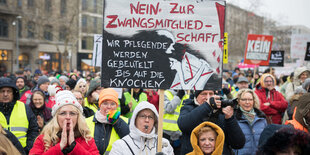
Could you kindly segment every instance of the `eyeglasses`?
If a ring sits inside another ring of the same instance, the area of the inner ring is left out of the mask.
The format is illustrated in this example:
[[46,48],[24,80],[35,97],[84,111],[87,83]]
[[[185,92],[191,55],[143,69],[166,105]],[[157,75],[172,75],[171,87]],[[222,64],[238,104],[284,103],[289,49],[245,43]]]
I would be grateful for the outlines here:
[[112,102],[108,103],[110,102],[102,102],[101,106],[102,105],[107,106],[112,106],[110,107],[115,106],[116,106],[116,103]]
[[138,116],[141,120],[142,119],[146,120],[148,118],[150,120],[154,120],[154,117],[150,115],[149,116],[145,115],[140,115]]
[[253,100],[254,99],[249,99],[241,98],[240,100],[244,102],[249,101],[247,102],[252,102]]
[[266,83],[273,83],[273,81],[263,81]]
[[79,88],[86,87],[86,85],[80,85]]
[[57,115],[64,117],[68,115],[68,113],[70,117],[74,117],[78,115],[78,113],[74,112],[61,112]]
[[79,101],[82,101],[84,99],[82,98],[75,98]]

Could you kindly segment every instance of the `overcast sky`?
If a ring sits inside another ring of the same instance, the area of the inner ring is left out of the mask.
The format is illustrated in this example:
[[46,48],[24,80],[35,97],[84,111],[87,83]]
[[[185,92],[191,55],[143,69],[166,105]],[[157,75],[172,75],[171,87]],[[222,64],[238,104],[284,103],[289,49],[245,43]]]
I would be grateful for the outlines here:
[[225,0],[229,3],[235,4],[236,5],[240,7],[254,12],[258,14],[259,15],[270,18],[277,21],[282,25],[302,25],[307,26],[310,30],[310,0]]

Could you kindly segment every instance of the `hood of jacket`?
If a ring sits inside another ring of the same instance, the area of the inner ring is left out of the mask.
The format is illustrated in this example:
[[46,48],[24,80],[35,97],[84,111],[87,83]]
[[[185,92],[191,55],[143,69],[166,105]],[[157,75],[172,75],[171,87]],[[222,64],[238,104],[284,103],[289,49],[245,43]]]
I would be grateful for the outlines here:
[[276,81],[275,77],[268,73],[266,73],[262,75],[260,79],[260,86],[264,88],[266,88],[265,82],[264,81],[267,77],[271,77],[272,78],[274,82],[274,86],[276,86]]
[[[139,147],[141,150],[145,148],[145,147],[152,148],[156,147],[157,143],[157,127],[158,117],[158,113],[154,105],[146,101],[143,101],[138,104],[133,112],[132,118],[130,119],[130,123],[129,127],[130,131],[130,136],[136,141],[140,142],[140,146]],[[136,119],[139,112],[145,109],[150,109],[154,114],[155,115],[154,126],[151,132],[151,133],[148,134],[141,131],[136,127],[135,122]]]
[[194,129],[191,134],[190,140],[193,148],[193,152],[191,153],[199,154],[203,155],[203,153],[198,144],[198,133],[201,128],[206,126],[210,126],[212,128],[216,131],[218,135],[217,136],[215,145],[215,149],[211,155],[217,155],[222,154],[224,145],[225,136],[223,131],[220,127],[215,124],[211,122],[203,122],[195,128]]
[[306,72],[310,73],[309,69],[306,69],[308,68],[304,66],[302,67],[295,68],[297,69],[294,71],[294,77],[293,84],[297,85],[295,86],[300,86],[302,84],[300,79],[299,78],[299,77],[303,72],[308,71]]

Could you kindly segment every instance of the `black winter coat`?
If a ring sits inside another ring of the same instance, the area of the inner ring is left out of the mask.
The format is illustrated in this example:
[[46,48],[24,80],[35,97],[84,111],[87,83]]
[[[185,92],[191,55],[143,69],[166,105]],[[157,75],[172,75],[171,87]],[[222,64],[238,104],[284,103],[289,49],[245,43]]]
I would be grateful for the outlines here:
[[245,143],[245,137],[234,115],[230,119],[225,119],[225,115],[218,110],[217,112],[213,113],[213,110],[209,104],[205,103],[199,106],[195,104],[193,99],[189,99],[184,101],[184,106],[181,108],[180,115],[177,122],[179,127],[182,132],[181,145],[181,154],[184,155],[192,151],[193,151],[190,141],[190,136],[193,129],[197,126],[203,122],[208,121],[212,122],[216,124],[221,127],[224,132],[225,136],[225,140],[223,152],[223,155],[228,155],[232,154],[232,149],[239,149],[243,147]]

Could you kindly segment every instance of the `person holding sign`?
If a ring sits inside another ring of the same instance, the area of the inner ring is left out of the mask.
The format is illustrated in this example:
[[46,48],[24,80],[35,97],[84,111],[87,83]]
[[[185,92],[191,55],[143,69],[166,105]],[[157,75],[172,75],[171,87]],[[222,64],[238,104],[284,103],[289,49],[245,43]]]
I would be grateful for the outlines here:
[[214,90],[200,90],[195,92],[194,99],[185,100],[178,119],[178,125],[183,134],[181,138],[181,155],[191,152],[193,149],[190,143],[190,137],[191,133],[195,127],[204,122],[209,121],[214,123],[221,127],[225,134],[225,143],[223,151],[224,155],[232,154],[232,149],[240,149],[244,146],[245,142],[245,137],[241,129],[238,124],[237,120],[234,116],[234,109],[230,106],[222,107],[222,103],[219,96],[215,95]]
[[129,128],[127,122],[128,122],[127,118],[120,116],[120,112],[116,110],[118,106],[118,93],[112,88],[107,88],[102,90],[99,96],[99,106],[100,110],[95,113],[94,116],[90,117],[86,119],[87,124],[90,129],[92,137],[94,137],[96,144],[97,147],[101,155],[109,152],[112,148],[112,144],[117,140],[129,134]]
[[[112,148],[109,155],[155,155],[157,150],[157,139],[158,141],[157,133],[158,113],[155,106],[146,101],[143,101],[137,105],[130,120],[130,131],[129,135],[125,136],[124,138],[120,139],[113,143]],[[168,139],[162,138],[162,152],[166,155],[173,155],[173,149],[169,143]]]
[[[147,101],[147,97],[146,93],[143,92],[143,89],[137,88],[132,88],[133,91],[131,91],[131,88],[128,92],[124,92],[124,93],[121,100],[120,99],[121,107],[121,114],[126,117],[129,118],[133,117],[132,116],[132,113],[137,105],[141,102],[143,101]],[[132,92],[132,96],[131,94],[130,92]]]

